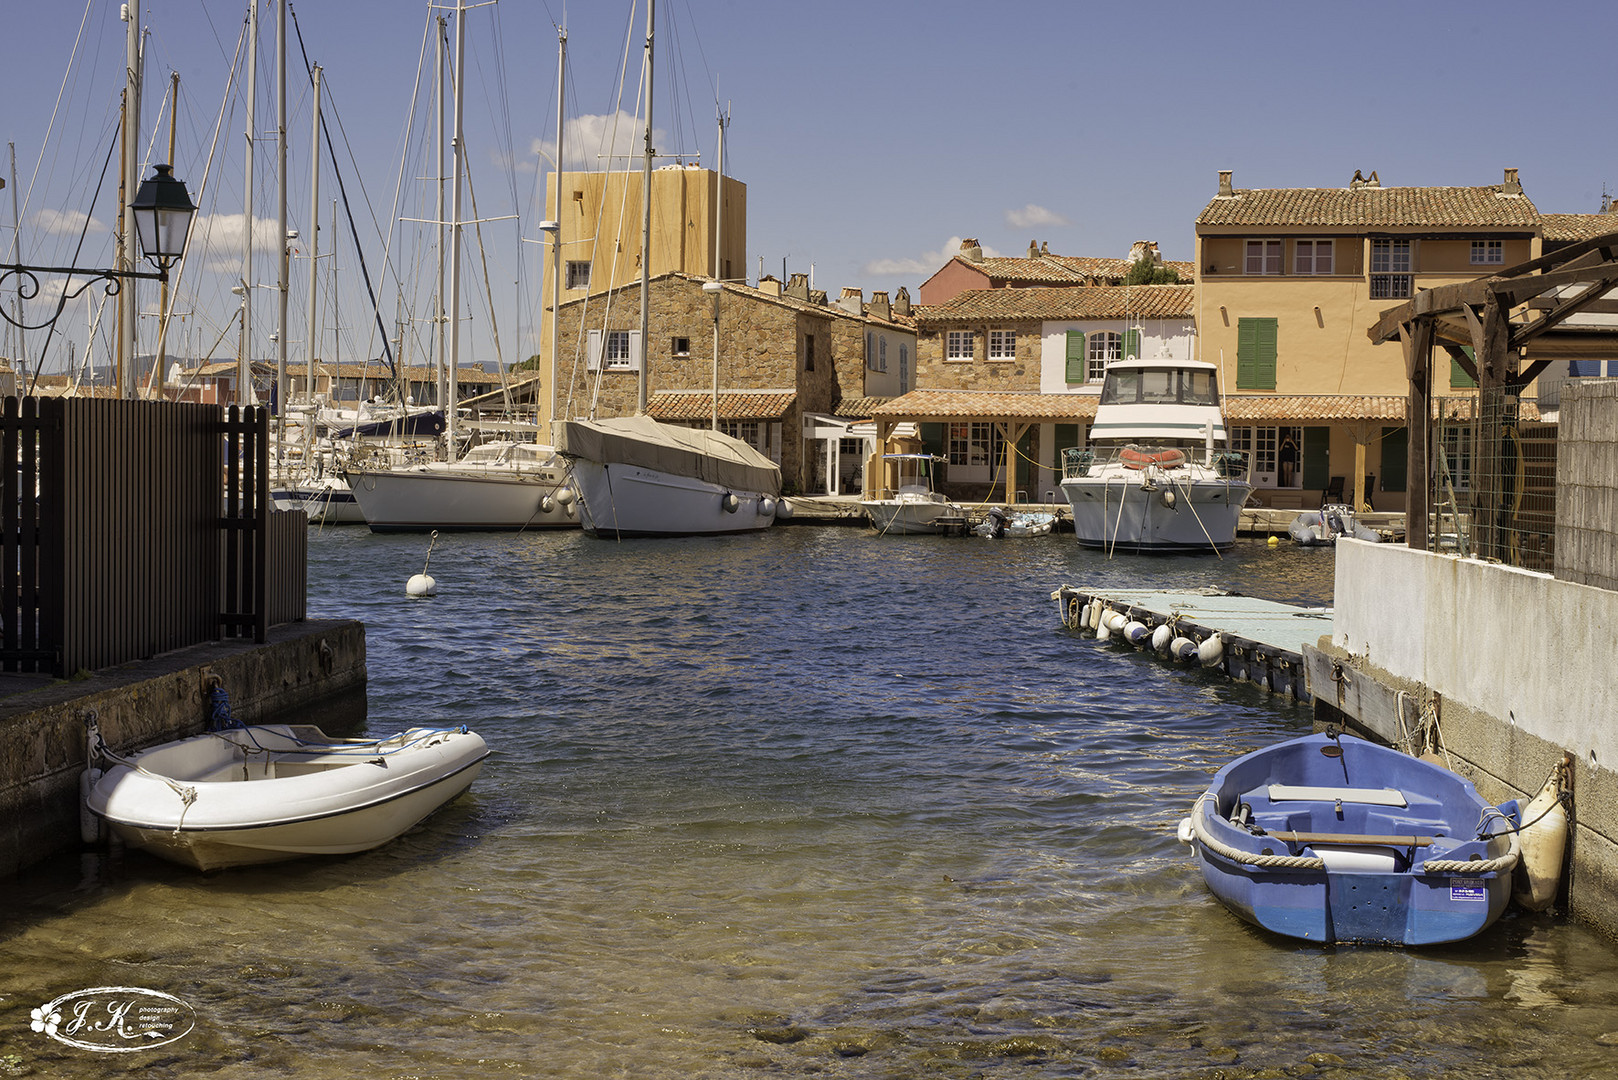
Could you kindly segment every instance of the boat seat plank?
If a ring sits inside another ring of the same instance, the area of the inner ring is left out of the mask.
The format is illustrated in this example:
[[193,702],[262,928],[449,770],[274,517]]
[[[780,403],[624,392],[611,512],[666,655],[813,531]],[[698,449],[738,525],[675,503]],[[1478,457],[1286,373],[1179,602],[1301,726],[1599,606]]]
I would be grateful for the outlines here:
[[1397,807],[1403,808],[1408,805],[1405,795],[1395,788],[1361,788],[1341,786],[1311,786],[1272,784],[1266,789],[1270,802],[1294,800],[1319,801],[1329,802],[1339,800],[1344,802]]
[[1433,845],[1437,838],[1433,836],[1413,835],[1397,835],[1311,832],[1278,830],[1269,832],[1268,835],[1284,842],[1303,844],[1332,844],[1410,847],[1424,847]]

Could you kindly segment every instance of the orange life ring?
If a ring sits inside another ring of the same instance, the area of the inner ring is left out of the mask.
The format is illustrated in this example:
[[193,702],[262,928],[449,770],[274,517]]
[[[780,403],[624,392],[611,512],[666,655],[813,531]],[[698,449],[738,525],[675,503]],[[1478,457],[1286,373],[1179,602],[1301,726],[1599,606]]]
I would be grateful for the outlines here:
[[1126,447],[1119,453],[1120,461],[1127,469],[1142,470],[1150,466],[1155,466],[1161,469],[1171,469],[1183,465],[1186,459],[1183,451],[1171,448],[1148,452],[1138,450],[1132,447]]

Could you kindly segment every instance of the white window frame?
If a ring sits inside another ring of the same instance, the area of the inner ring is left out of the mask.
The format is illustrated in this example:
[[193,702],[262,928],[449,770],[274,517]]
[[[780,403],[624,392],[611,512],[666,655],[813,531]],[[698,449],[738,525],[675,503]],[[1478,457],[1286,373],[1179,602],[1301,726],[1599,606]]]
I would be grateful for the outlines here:
[[1016,357],[1016,330],[1001,328],[989,329],[986,356],[987,361],[1014,361]]
[[1369,299],[1397,299],[1410,297],[1413,292],[1413,247],[1411,239],[1372,239]]
[[597,329],[589,331],[587,346],[587,371],[639,371],[642,355],[640,331],[612,330],[604,331]]
[[1504,255],[1502,240],[1472,240],[1470,261],[1471,265],[1503,265]]
[[1108,365],[1123,358],[1123,334],[1112,331],[1095,331],[1086,335],[1085,347],[1086,351],[1086,383],[1099,383],[1104,380],[1106,369]]
[[1298,275],[1329,275],[1335,273],[1334,244],[1333,239],[1300,239],[1294,242],[1294,273]]
[[960,421],[949,423],[946,434],[946,454],[950,466],[974,468],[994,468],[997,436],[994,423],[975,421]]
[[946,348],[945,357],[946,361],[967,362],[974,360],[976,331],[968,330],[948,330],[946,334]]
[[1244,273],[1250,275],[1279,275],[1283,273],[1283,242],[1278,239],[1250,239],[1245,241],[1244,254]]
[[565,274],[564,288],[570,290],[588,289],[590,283],[591,269],[591,264],[589,260],[570,260],[565,263],[564,275]]

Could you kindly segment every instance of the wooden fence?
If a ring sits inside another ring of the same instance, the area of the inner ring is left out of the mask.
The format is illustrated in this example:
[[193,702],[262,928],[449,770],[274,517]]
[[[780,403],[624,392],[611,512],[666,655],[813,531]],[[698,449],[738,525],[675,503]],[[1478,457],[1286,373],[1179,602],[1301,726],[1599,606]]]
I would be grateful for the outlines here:
[[262,409],[111,399],[48,399],[7,397],[0,416],[0,514],[0,554],[6,566],[0,592],[0,669],[70,676],[229,636],[265,641],[270,624],[305,618],[307,531],[303,513],[271,513],[268,489],[268,413]]

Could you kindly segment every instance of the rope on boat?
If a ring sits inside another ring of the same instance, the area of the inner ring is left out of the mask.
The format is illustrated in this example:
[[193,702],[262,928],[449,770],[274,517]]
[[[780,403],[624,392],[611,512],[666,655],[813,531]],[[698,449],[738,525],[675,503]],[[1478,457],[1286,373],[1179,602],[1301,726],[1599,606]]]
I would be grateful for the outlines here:
[[1211,792],[1205,792],[1196,802],[1191,817],[1193,832],[1198,842],[1206,849],[1234,862],[1267,869],[1324,870],[1325,861],[1319,857],[1287,855],[1255,855],[1227,845],[1215,838],[1206,830],[1203,819],[1208,803],[1217,804],[1217,797]]
[[185,816],[189,809],[196,801],[198,793],[194,786],[182,784],[171,778],[144,768],[137,762],[113,752],[106,744],[98,731],[95,736],[95,752],[103,759],[123,766],[163,783],[176,793],[182,803],[182,811],[172,834],[178,837],[182,829]]

